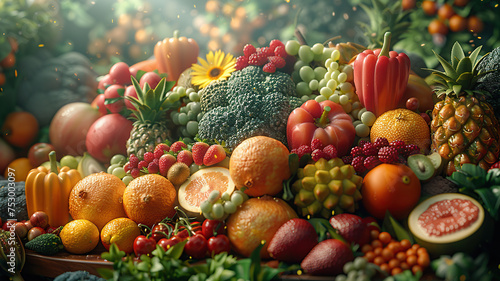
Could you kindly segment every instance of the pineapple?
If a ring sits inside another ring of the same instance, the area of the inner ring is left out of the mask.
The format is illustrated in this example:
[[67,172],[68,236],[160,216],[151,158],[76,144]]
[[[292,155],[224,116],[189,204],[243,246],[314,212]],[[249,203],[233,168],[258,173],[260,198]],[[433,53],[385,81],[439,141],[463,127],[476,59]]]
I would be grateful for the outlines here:
[[137,98],[129,96],[126,97],[136,109],[132,111],[132,117],[135,121],[128,140],[126,144],[128,156],[135,154],[139,159],[143,159],[144,153],[149,151],[153,152],[157,144],[167,141],[171,136],[166,115],[167,110],[175,108],[174,104],[168,98],[167,92],[172,88],[174,82],[166,82],[165,77],[159,82],[155,89],[151,89],[147,82],[142,90],[136,79],[132,77],[132,81],[137,94]]
[[457,168],[466,163],[476,164],[485,169],[489,168],[499,158],[499,124],[490,105],[485,101],[485,97],[488,93],[474,89],[478,79],[486,74],[486,72],[479,72],[477,67],[484,57],[478,58],[481,47],[477,48],[467,57],[457,41],[452,47],[451,56],[451,64],[435,52],[437,58],[443,67],[444,71],[433,70],[433,73],[436,77],[436,93],[440,101],[435,104],[432,114],[431,131],[432,144],[431,149],[438,152],[448,163],[445,170],[446,175],[451,175]]

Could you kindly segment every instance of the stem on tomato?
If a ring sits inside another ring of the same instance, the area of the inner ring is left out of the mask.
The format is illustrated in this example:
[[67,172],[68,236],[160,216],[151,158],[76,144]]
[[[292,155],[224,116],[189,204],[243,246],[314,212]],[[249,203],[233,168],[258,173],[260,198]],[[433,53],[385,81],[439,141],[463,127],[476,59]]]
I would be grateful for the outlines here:
[[326,106],[323,111],[321,117],[319,119],[318,125],[321,127],[326,127],[329,122],[328,115],[328,114],[331,110],[332,109],[328,106]]
[[379,57],[384,56],[389,57],[390,46],[391,40],[391,32],[386,32],[384,35],[384,40]]
[[51,151],[49,154],[50,166],[50,172],[58,174],[57,166],[56,153],[55,151]]

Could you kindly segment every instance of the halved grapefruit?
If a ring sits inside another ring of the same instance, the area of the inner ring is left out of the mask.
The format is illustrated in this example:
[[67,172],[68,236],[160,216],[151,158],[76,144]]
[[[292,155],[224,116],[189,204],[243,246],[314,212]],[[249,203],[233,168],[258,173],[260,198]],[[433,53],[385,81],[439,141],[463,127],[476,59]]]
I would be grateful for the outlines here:
[[200,203],[208,199],[210,193],[214,190],[219,190],[221,194],[225,192],[230,194],[235,190],[235,185],[231,178],[228,168],[218,167],[211,167],[207,168],[201,169],[191,175],[180,187],[178,191],[178,199],[180,207],[190,216],[201,217]]

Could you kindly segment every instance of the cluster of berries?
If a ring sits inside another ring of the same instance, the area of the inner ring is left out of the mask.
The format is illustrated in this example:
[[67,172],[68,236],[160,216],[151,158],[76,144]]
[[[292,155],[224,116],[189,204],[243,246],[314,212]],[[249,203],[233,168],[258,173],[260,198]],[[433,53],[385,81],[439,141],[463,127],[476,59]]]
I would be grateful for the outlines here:
[[311,155],[312,160],[316,162],[317,161],[322,158],[326,160],[334,159],[338,157],[337,150],[335,146],[331,144],[325,146],[319,139],[313,139],[310,146],[306,145],[301,145],[296,149],[292,149],[291,152],[297,154],[301,159],[305,155]]
[[237,58],[236,63],[236,70],[240,70],[246,67],[251,65],[256,66],[263,66],[263,72],[274,73],[278,69],[286,67],[286,60],[288,55],[285,49],[285,45],[279,40],[276,39],[271,41],[269,47],[256,48],[251,44],[246,44],[243,50],[244,55]]
[[153,152],[148,152],[144,153],[143,161],[133,154],[130,155],[129,160],[124,166],[124,170],[134,178],[140,177],[141,173],[159,174],[166,177],[171,166],[177,162],[186,164],[188,167],[192,164],[210,166],[220,162],[225,159],[226,153],[223,147],[217,144],[211,145],[201,142],[195,143],[191,149],[191,151],[183,141],[177,141],[169,145],[165,143],[161,143],[156,146]]
[[397,140],[390,142],[385,138],[377,138],[373,143],[366,141],[360,141],[358,145],[352,148],[350,155],[345,156],[341,159],[347,164],[351,164],[355,170],[359,174],[372,169],[382,163],[404,163],[408,156],[420,153],[420,150],[418,146],[414,144],[407,144],[403,141]]

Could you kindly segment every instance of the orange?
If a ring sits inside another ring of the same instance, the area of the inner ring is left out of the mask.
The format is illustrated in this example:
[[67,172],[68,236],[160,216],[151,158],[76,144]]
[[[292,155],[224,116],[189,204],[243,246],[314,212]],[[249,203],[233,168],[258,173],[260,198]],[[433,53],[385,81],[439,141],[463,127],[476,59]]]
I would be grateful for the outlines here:
[[438,17],[442,19],[447,19],[451,18],[451,16],[455,14],[455,12],[453,8],[450,4],[444,3],[438,10]]
[[236,147],[231,155],[229,165],[229,169],[231,177],[238,189],[247,188],[244,192],[250,196],[274,195],[278,193],[282,190],[282,182],[290,177],[288,161],[289,152],[287,147],[278,140],[264,136],[257,136],[246,139]]
[[479,33],[483,30],[484,26],[484,24],[482,20],[478,17],[473,15],[468,18],[467,27],[468,30],[474,33]]
[[38,121],[34,115],[28,112],[24,111],[18,111],[8,114],[0,131],[4,139],[9,143],[14,146],[22,148],[28,147],[30,145],[34,142],[38,134],[39,130],[39,125]]
[[0,62],[0,66],[6,69],[14,66],[16,62],[16,58],[14,52],[10,52],[8,55],[3,58]]
[[133,252],[133,245],[135,238],[141,234],[139,226],[132,220],[128,218],[116,218],[107,223],[103,228],[100,235],[102,244],[108,251],[111,244],[115,243],[120,250],[128,254]]
[[419,200],[421,192],[421,185],[419,180],[413,171],[408,166],[401,164],[386,164],[384,163],[377,166],[368,172],[363,179],[363,184],[361,189],[363,206],[371,215],[379,219],[383,219],[385,214],[387,210],[397,219],[403,219],[407,217]]
[[402,0],[401,4],[402,8],[402,10],[410,10],[414,8],[415,8],[416,4],[416,0]]
[[0,73],[0,86],[3,86],[5,84],[6,80],[6,78],[5,73],[1,72]]
[[92,222],[101,230],[107,223],[113,219],[127,216],[123,208],[123,194],[126,186],[121,179],[111,174],[101,172],[88,175],[76,184],[71,191],[69,199],[69,207],[70,213],[73,219],[86,219]]
[[211,167],[207,168],[201,169],[191,175],[186,182],[181,185],[178,192],[178,197],[179,205],[186,211],[194,214],[201,214],[200,206],[201,202],[207,200],[210,193],[214,190],[219,190],[221,194],[225,192],[231,194],[234,190],[235,186],[232,180],[228,169],[221,167]]
[[429,34],[433,35],[434,34],[439,34],[446,35],[448,32],[448,28],[445,23],[441,20],[436,18],[431,21],[428,26],[428,30]]
[[437,11],[437,5],[435,1],[431,0],[424,0],[422,3],[422,8],[425,14],[430,15],[435,15]]
[[457,14],[454,14],[449,20],[449,27],[451,31],[456,32],[462,31],[466,29],[467,25],[467,20],[463,17]]
[[377,138],[382,137],[386,138],[390,142],[397,140],[401,140],[405,142],[405,144],[414,144],[418,146],[422,153],[427,152],[431,143],[430,138],[430,129],[423,117],[413,111],[406,109],[394,109],[396,110],[391,110],[384,113],[376,119],[371,129],[370,134],[371,141],[374,142]]
[[[284,201],[278,198],[274,198],[268,195],[257,198],[251,198],[245,201],[237,210],[234,214],[230,215],[226,222],[227,228],[227,235],[231,243],[232,247],[237,253],[247,257],[251,254],[260,243],[265,242],[269,243],[278,229],[286,222],[291,219],[298,217],[295,211]],[[261,258],[265,259],[270,258],[266,244],[262,249],[260,253]]]
[[15,182],[25,181],[30,170],[33,168],[28,158],[22,157],[24,158],[18,158],[14,160],[9,164],[5,170],[4,175],[5,178],[9,178],[9,173],[10,175],[14,174]]
[[123,195],[123,206],[128,217],[137,223],[145,224],[150,227],[159,222],[167,217],[171,217],[176,213],[174,208],[177,195],[176,189],[170,181],[161,175],[155,174],[146,174],[131,181],[127,186]]
[[83,219],[77,219],[79,220],[74,220],[66,224],[63,228],[60,233],[60,237],[64,246],[65,250],[71,253],[76,254],[83,254],[92,251],[96,247],[99,242],[99,231],[96,225],[91,222],[91,221]]
[[469,2],[469,0],[454,0],[453,5],[457,6],[462,7],[466,6]]

